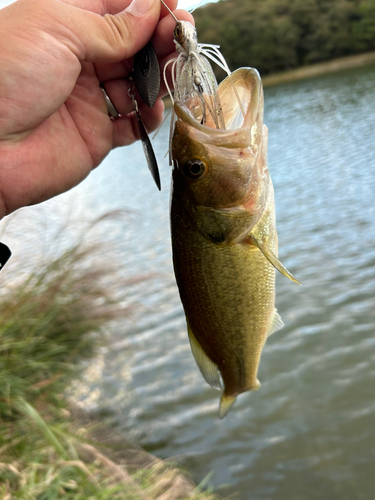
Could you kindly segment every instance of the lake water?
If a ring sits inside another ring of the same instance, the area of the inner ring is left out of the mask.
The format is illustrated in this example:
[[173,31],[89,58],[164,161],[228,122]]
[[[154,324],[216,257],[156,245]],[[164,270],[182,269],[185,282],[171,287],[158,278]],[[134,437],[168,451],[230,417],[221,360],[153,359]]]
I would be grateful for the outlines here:
[[4,235],[16,256],[30,248],[35,252],[35,240],[42,239],[41,247],[48,246],[48,237],[58,218],[99,215],[111,209],[131,209],[124,231],[116,237],[121,246],[119,272],[127,276],[149,274],[148,280],[131,288],[130,300],[137,305],[131,317],[112,333],[111,344],[90,367],[84,380],[74,388],[76,397],[90,410],[100,410],[128,436],[159,457],[173,457],[190,471],[198,483],[210,474],[208,482],[224,495],[236,492],[241,500],[373,500],[375,496],[375,282],[375,68],[368,68],[271,88],[265,90],[265,122],[269,129],[269,166],[275,189],[280,259],[304,283],[301,288],[281,275],[277,277],[277,306],[286,326],[267,340],[261,360],[259,375],[261,391],[241,395],[224,421],[217,419],[218,394],[204,382],[190,352],[184,317],[172,271],[169,214],[170,168],[165,157],[168,141],[168,127],[164,127],[154,142],[161,172],[162,192],[158,192],[147,169],[140,144],[114,151],[84,183],[70,192],[39,207],[21,210]]

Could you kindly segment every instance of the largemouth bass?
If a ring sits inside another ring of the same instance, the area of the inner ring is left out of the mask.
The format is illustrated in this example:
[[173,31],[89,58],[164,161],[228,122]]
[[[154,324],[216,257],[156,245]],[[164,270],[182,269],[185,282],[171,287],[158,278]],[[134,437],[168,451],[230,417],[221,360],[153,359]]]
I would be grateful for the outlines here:
[[298,282],[280,262],[277,257],[278,250],[273,186],[267,166],[267,129],[263,122],[263,91],[260,76],[254,68],[241,68],[230,75],[219,86],[218,93],[225,129],[217,128],[216,120],[208,114],[203,123],[201,97],[197,96],[174,102],[175,122],[172,142],[173,182],[171,206],[171,227],[174,269],[182,303],[184,308],[192,352],[205,380],[213,387],[222,390],[218,417],[224,418],[239,393],[260,388],[257,373],[262,350],[268,336],[282,327],[283,323],[275,308],[275,268],[294,281]]

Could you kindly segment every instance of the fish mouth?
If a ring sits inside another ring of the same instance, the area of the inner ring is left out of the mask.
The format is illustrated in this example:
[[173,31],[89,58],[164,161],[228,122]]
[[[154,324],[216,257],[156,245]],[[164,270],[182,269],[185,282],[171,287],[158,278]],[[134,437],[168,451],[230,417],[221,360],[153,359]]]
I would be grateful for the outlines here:
[[[225,131],[233,131],[246,128],[260,130],[263,122],[263,92],[261,79],[257,70],[253,68],[240,68],[234,72],[221,82],[218,88],[217,96],[196,95],[187,99],[183,102],[174,102],[174,110],[178,118],[190,126],[198,130],[209,134],[216,133],[220,134]],[[222,121],[225,125],[223,129],[219,126],[217,116],[222,116]]]

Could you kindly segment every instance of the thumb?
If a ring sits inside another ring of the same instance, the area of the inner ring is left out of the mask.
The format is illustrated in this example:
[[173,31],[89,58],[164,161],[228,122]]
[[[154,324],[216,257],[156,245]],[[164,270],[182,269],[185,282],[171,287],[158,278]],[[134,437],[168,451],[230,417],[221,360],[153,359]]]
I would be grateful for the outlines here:
[[58,26],[53,31],[55,36],[60,38],[81,61],[94,62],[117,62],[129,58],[138,52],[151,38],[159,21],[160,11],[160,0],[133,0],[127,8],[118,14],[107,14],[103,16],[62,2],[49,2],[50,7],[57,10],[53,17],[58,20]]

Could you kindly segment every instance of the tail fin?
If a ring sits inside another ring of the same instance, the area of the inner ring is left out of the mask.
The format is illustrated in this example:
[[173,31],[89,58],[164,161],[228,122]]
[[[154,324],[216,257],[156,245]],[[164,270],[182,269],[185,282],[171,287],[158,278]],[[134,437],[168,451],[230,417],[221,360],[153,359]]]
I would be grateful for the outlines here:
[[[225,417],[236,400],[236,396],[229,396],[225,394],[225,389],[221,397],[219,407],[219,418],[222,419]],[[257,390],[259,389],[261,385],[258,379],[255,379],[255,382],[253,386],[247,390]]]
[[220,401],[219,410],[219,418],[222,419],[226,416],[231,407],[235,401],[236,400],[236,396],[226,396],[224,391],[221,397]]

